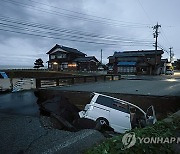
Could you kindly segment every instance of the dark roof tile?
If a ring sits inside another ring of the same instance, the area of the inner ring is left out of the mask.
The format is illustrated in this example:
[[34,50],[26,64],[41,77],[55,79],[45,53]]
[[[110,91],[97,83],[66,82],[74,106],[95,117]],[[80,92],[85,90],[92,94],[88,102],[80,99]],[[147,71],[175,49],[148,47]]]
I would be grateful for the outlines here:
[[57,48],[61,48],[61,49],[71,53],[74,53],[82,55],[87,55],[84,53],[79,51],[79,50],[72,48],[69,47],[63,46],[56,44],[51,50],[46,53],[46,54],[50,54]]
[[77,58],[73,61],[78,62],[87,62],[91,60],[95,60],[95,61],[99,62],[94,56],[91,56],[87,57]]
[[[122,57],[137,56],[144,56],[150,54],[155,54],[155,50],[140,50],[142,51],[137,50],[139,51],[130,51],[118,52],[114,52],[114,53],[113,57]],[[162,54],[165,53],[161,50],[157,50],[157,54]]]

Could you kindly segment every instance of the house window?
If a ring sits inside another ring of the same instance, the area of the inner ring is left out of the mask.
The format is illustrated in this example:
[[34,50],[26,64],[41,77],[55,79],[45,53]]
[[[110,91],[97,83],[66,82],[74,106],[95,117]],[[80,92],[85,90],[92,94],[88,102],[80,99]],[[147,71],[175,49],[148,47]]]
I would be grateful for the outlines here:
[[63,68],[67,69],[68,67],[68,63],[62,63],[61,67],[62,65],[62,69]]
[[61,55],[57,55],[58,60],[59,59],[64,58],[66,58],[66,54],[59,54]]
[[66,54],[62,54],[62,58],[66,58]]
[[57,58],[60,59],[62,58],[62,55],[57,55]]
[[69,67],[77,67],[77,65],[74,61],[73,63],[69,63],[68,66]]
[[68,69],[66,68],[68,68],[68,64],[64,64],[64,68]]
[[51,55],[51,59],[55,59],[55,55]]

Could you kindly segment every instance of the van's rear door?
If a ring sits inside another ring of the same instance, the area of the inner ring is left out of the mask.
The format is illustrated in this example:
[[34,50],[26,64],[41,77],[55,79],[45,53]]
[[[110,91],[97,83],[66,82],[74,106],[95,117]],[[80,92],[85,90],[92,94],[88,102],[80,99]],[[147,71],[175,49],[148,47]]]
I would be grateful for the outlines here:
[[147,118],[147,124],[153,124],[157,121],[154,108],[153,106],[150,106],[147,110],[146,114]]

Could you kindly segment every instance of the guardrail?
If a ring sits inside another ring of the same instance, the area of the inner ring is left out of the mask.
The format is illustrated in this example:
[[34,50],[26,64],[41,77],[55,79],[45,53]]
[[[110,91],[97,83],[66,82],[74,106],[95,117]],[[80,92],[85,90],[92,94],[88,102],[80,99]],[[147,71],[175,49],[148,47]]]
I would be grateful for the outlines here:
[[12,92],[15,92],[20,91],[26,88],[26,89],[30,89],[28,88],[32,89],[33,88],[34,80],[35,79],[26,80],[28,79],[21,79],[19,80],[13,85]]
[[2,79],[1,77],[0,82],[0,93],[7,92],[15,92],[23,90],[35,89],[36,82],[35,78],[10,78]]
[[105,75],[94,75],[78,76],[68,76],[60,77],[56,77],[46,78],[48,77],[40,78],[36,78],[36,86],[37,90],[39,88],[51,87],[58,86],[71,85],[77,83],[81,83],[92,82],[111,80],[119,80],[121,79],[121,75],[118,75],[109,74]]

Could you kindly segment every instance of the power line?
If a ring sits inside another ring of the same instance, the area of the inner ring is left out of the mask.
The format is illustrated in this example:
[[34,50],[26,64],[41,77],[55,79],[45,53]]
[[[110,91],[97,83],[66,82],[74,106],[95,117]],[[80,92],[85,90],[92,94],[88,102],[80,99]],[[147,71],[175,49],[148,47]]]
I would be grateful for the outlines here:
[[[20,25],[21,27],[24,26],[34,28],[46,30],[55,32],[54,36],[58,32],[67,33],[67,34],[72,36],[75,37],[83,38],[84,37],[92,37],[92,38],[105,40],[112,41],[118,41],[130,43],[132,42],[137,43],[151,43],[153,42],[142,40],[138,40],[121,38],[115,37],[113,39],[113,37],[109,35],[107,36],[103,36],[95,34],[95,35],[93,34],[79,33],[76,31],[75,32],[71,30],[63,29],[62,29],[51,27],[44,25],[40,25],[36,23],[30,23],[22,22],[11,20],[5,18],[5,19],[0,17],[0,20],[4,21],[9,23],[9,22],[13,24],[14,25],[12,25],[5,23],[8,27],[9,26],[15,26],[14,24]],[[4,23],[0,23],[3,24],[4,24]],[[81,36],[76,36],[79,35]],[[75,34],[77,35],[74,35]]]
[[24,32],[15,31],[11,30],[5,29],[0,28],[1,31],[12,32],[12,33],[23,34],[35,36],[43,37],[44,38],[48,38],[62,40],[66,40],[74,42],[79,42],[90,43],[104,45],[117,45],[115,44],[108,44],[100,42],[87,41],[79,40],[71,39],[67,39],[59,37],[56,37],[44,35],[36,34]]
[[[94,44],[102,45],[115,46],[117,45],[122,46],[138,46],[136,45],[120,45],[116,43],[116,45],[114,42],[114,44],[99,42],[89,41],[81,40],[66,38],[58,37],[50,36],[39,34],[35,33],[37,34],[32,33],[22,32],[12,30],[4,29],[0,28],[1,31],[10,32],[20,34],[24,34],[28,35],[41,37],[46,38],[61,40],[63,40],[75,42],[87,43]],[[146,46],[151,46],[149,45],[143,45]]]
[[[4,28],[10,28],[18,30],[20,30],[16,33],[23,34],[24,34],[36,36],[50,38],[66,40],[80,42],[88,43],[112,45],[116,45],[120,43],[124,43],[123,47],[124,46],[135,46],[139,45],[150,46],[151,43],[147,41],[141,40],[129,40],[125,38],[121,38],[112,36],[105,36],[90,34],[85,33],[71,30],[63,29],[56,29],[53,27],[47,27],[47,25],[41,25],[37,24],[33,25],[32,23],[24,23],[16,21],[14,21],[0,18],[2,19],[0,20],[13,23],[13,22],[17,24],[17,25],[12,25],[5,23],[1,23],[1,26],[2,24]],[[29,5],[15,1],[1,0],[12,4],[18,4],[18,5],[27,7],[32,9],[32,8],[42,12],[51,13],[58,15],[60,14],[68,17],[72,17],[78,19],[85,19],[90,21],[103,23],[103,22],[107,24],[108,22],[101,21],[87,18],[85,17],[80,17],[72,15],[62,13],[55,11],[51,11],[51,12],[44,10],[38,8],[32,5]],[[86,37],[90,37],[94,39],[100,39],[97,41],[87,41],[83,39]],[[14,32],[15,34],[15,31],[10,29],[1,29],[1,31]],[[133,27],[136,26],[137,28],[137,25],[131,25],[121,24],[121,26],[129,26]],[[63,38],[55,37],[60,34],[60,36],[63,36]],[[17,26],[19,24],[21,24],[21,26]],[[48,30],[49,31],[44,31],[44,30]],[[113,41],[110,44],[109,42]],[[74,39],[75,37],[76,39],[76,40]],[[105,41],[108,41],[108,44],[107,42]],[[26,33],[29,32],[31,33]],[[97,42],[100,41],[102,42]],[[58,30],[58,34],[57,32]]]
[[92,15],[87,14],[79,12],[66,9],[55,6],[45,4],[45,3],[38,2],[33,0],[27,0],[37,4],[39,4],[50,7],[57,9],[60,9],[65,11],[74,13],[87,16],[92,17],[93,17],[105,20],[117,22],[123,23],[122,22],[129,24],[145,25],[148,26],[149,24],[136,23],[132,22],[122,21],[112,19],[103,17]]
[[[85,38],[81,37],[68,35],[61,35],[57,33],[43,31],[25,28],[12,25],[11,25],[0,23],[1,27],[9,28],[13,28],[14,31],[14,29],[27,31],[29,32],[33,32],[34,35],[34,33],[37,34],[43,34],[47,36],[48,34],[48,36],[50,35],[52,37],[58,36],[60,35],[62,39],[62,36],[67,38],[75,38],[81,40]],[[97,44],[104,44],[102,43],[109,45],[116,45],[114,44],[119,42],[117,40],[116,42],[114,41],[113,43],[109,43],[109,40],[108,43],[106,43],[102,42]],[[122,43],[126,43],[131,44],[135,42],[120,42]],[[141,44],[145,45],[149,43],[135,43],[137,44]]]
[[159,43],[158,42],[158,47],[162,49],[164,51],[169,54],[169,51]]
[[[49,25],[45,25],[37,23],[32,23],[31,21],[31,23],[24,21],[14,20],[13,18],[5,17],[1,17],[0,15],[0,20],[13,23],[18,24],[20,24],[26,26],[30,26],[40,28],[51,30],[53,30],[61,32],[75,34],[88,36],[101,38],[112,39],[119,39],[124,40],[122,39],[126,40],[126,38],[114,36],[112,35],[99,35],[91,33],[89,33],[81,31],[68,29],[62,28],[61,29],[58,27],[54,27]],[[128,38],[131,39],[133,38]]]
[[[69,17],[73,19],[79,19],[97,23],[112,25],[125,27],[138,28],[148,27],[147,24],[136,23],[121,21],[110,19],[102,17],[95,16],[93,15],[89,15],[82,13],[65,9],[59,7],[48,5],[44,3],[37,2],[32,0],[28,0],[30,1],[37,4],[41,4],[42,5],[51,7],[56,9],[74,13],[77,14],[82,15],[83,17],[76,16],[71,14],[67,14],[57,11],[50,11],[46,9],[42,8],[39,8],[35,6],[30,4],[22,3],[12,0],[2,0],[2,1],[13,4],[25,7],[42,12],[43,12],[56,15],[62,15],[66,17]],[[93,34],[89,34],[81,33],[77,31],[74,31],[65,29],[61,29],[61,32],[70,34],[68,33],[79,35],[95,38],[95,39],[99,38],[104,40],[115,41],[119,41],[123,42],[124,39],[124,43],[136,43],[140,44],[144,43],[150,43],[150,42],[142,40],[127,40],[126,38],[122,38],[111,36],[98,36]],[[149,19],[151,20],[149,17],[149,16],[139,0],[138,1],[139,3]],[[84,16],[92,17],[94,18],[98,18],[96,19],[92,19],[85,17]],[[73,36],[77,38],[83,38],[78,36],[77,36]],[[112,22],[113,22],[116,24],[112,24]],[[51,30],[53,29],[48,29]],[[63,35],[65,36],[64,33]],[[109,21],[113,21],[111,22]],[[38,28],[40,28],[39,26]],[[67,34],[66,36],[68,36]],[[44,28],[45,30],[45,27]],[[46,28],[47,30],[47,27]]]
[[144,8],[140,1],[141,0],[137,0],[142,9],[151,23],[153,23],[150,17]]
[[37,7],[33,5],[22,3],[16,1],[10,0],[12,1],[7,0],[3,0],[1,1],[5,2],[21,6],[32,9],[38,11],[51,14],[55,15],[59,15],[70,18],[75,19],[79,19],[85,21],[98,23],[112,26],[116,26],[119,27],[119,26],[127,28],[127,27],[136,28],[146,28],[150,26],[141,25],[143,24],[139,25],[135,24],[134,25],[132,24],[128,24],[130,25],[123,23],[125,24],[115,23],[115,22],[113,23],[108,20],[106,21],[102,20],[92,19],[86,17],[82,17],[70,14],[63,13],[58,11],[54,11],[52,10],[50,11],[46,9]]
[[166,34],[165,34],[163,29],[162,28],[161,26],[161,30],[162,34],[161,32],[162,35],[161,35],[164,40],[169,44],[170,47],[171,45],[171,44],[167,37],[166,38]]

